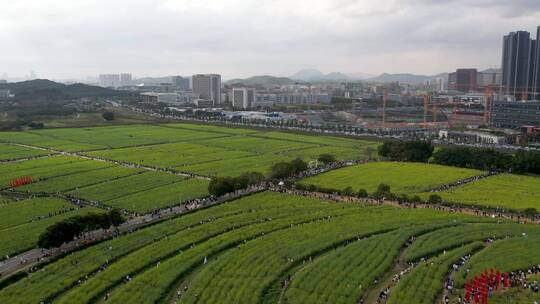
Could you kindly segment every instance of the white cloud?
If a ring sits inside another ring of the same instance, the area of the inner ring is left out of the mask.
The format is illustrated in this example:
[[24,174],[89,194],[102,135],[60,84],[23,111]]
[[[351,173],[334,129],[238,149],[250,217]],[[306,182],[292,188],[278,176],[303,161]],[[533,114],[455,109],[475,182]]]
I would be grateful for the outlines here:
[[303,67],[317,67],[325,71],[362,72],[378,73],[391,72],[434,73],[451,70],[463,66],[490,67],[499,65],[502,34],[520,29],[533,31],[540,19],[540,1],[534,0],[312,0],[141,0],[3,0],[0,18],[0,37],[2,52],[0,59],[0,74],[22,75],[33,69],[43,77],[76,77],[91,76],[103,72],[130,71],[138,75],[190,74],[200,72],[218,72],[228,78],[266,73],[288,75]]

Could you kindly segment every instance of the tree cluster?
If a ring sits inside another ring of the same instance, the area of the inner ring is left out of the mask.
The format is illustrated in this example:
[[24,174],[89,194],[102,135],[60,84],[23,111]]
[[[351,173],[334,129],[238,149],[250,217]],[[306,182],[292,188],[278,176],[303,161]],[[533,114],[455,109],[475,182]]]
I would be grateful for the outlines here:
[[417,162],[427,162],[432,155],[434,150],[433,146],[430,142],[424,141],[408,141],[388,140],[378,147],[378,151],[379,155],[390,160],[396,161]]
[[289,162],[280,162],[276,163],[271,167],[270,178],[275,180],[284,179],[288,178],[295,175],[307,170],[309,165],[301,159],[297,158]]
[[220,196],[238,190],[247,188],[249,186],[257,184],[261,182],[265,179],[264,175],[258,172],[249,172],[241,175],[237,177],[214,177],[210,182],[208,187],[209,193],[216,196]]
[[513,154],[492,149],[482,148],[458,147],[449,147],[441,149],[434,154],[433,159],[436,164],[484,170],[509,170],[514,173],[525,174],[540,174],[540,152],[534,151],[520,151]]
[[484,148],[458,147],[445,147],[436,152],[433,157],[434,162],[438,164],[452,166],[485,170],[502,169],[509,169],[512,162],[512,156],[510,154],[492,149]]
[[113,112],[104,112],[102,115],[103,119],[107,121],[111,121],[115,119],[115,113]]
[[119,210],[114,209],[107,213],[91,213],[81,216],[80,215],[71,217],[56,223],[48,227],[39,237],[38,242],[38,246],[42,248],[47,248],[58,247],[64,243],[70,242],[76,237],[84,233],[92,230],[109,228],[111,225],[116,227],[125,221]]
[[515,173],[525,173],[540,174],[540,152],[534,151],[518,151],[514,156],[512,164],[512,171]]
[[320,154],[318,158],[318,161],[326,165],[332,163],[336,161],[334,155],[330,154]]

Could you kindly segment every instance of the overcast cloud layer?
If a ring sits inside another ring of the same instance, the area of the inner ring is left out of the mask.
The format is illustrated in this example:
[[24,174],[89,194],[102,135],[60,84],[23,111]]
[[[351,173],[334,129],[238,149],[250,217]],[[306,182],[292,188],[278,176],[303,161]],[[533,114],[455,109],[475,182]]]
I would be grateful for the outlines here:
[[33,69],[39,77],[60,78],[95,76],[100,73],[130,72],[137,76],[186,75],[202,72],[222,73],[227,78],[266,74],[287,76],[302,68],[318,68],[324,72],[367,73],[377,74],[381,72],[431,74],[453,70],[459,67],[497,68],[500,64],[502,36],[508,32],[522,29],[532,31],[540,24],[540,0],[247,0],[2,0],[0,4],[0,75],[7,72],[11,77],[23,76]]

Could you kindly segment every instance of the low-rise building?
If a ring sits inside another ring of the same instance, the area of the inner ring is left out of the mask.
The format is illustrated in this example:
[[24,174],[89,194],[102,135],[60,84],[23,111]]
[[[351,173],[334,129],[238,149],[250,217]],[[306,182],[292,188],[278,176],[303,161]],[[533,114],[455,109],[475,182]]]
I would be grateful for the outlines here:
[[510,102],[506,101],[497,101],[493,103],[492,108],[491,120],[494,127],[499,128],[519,129],[523,126],[540,126],[540,101],[514,101]]
[[506,144],[510,141],[507,135],[501,134],[494,134],[481,132],[463,131],[458,131],[440,130],[439,133],[439,137],[440,139],[455,143],[478,144],[492,144],[497,145]]
[[196,99],[192,102],[199,108],[211,108],[214,106],[214,102],[213,100],[205,99]]

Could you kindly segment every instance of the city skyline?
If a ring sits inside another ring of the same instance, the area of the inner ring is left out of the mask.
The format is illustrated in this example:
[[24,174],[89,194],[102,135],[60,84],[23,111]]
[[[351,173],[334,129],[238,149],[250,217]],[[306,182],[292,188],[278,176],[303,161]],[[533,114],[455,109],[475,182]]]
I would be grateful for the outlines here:
[[409,73],[429,75],[452,71],[460,67],[474,67],[480,70],[500,67],[502,38],[506,33],[518,30],[535,31],[540,15],[540,2],[527,0],[515,1],[466,1],[460,0],[436,1],[421,0],[370,2],[345,0],[338,1],[322,0],[306,2],[274,1],[270,2],[237,0],[229,1],[178,1],[154,0],[134,5],[128,1],[73,1],[52,0],[40,1],[22,0],[3,3],[3,16],[0,21],[3,30],[0,35],[6,46],[0,59],[0,75],[6,73],[11,77],[23,77],[33,70],[39,77],[57,79],[94,77],[99,74],[127,71],[136,77],[174,75],[191,75],[199,73],[219,73],[226,79],[267,74],[278,76],[289,76],[304,68],[316,68],[324,72],[365,73],[376,75],[383,73]]

